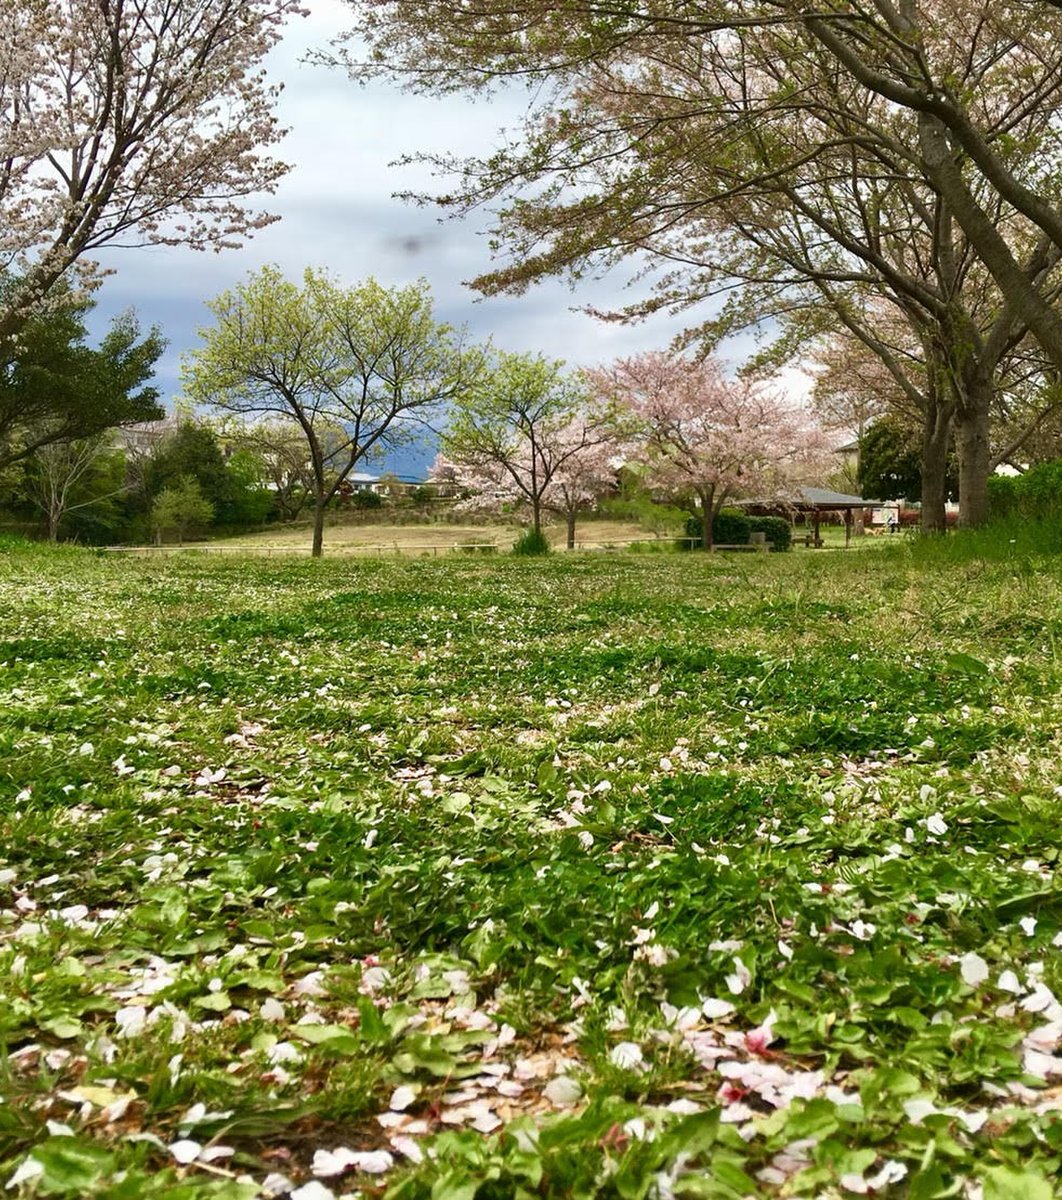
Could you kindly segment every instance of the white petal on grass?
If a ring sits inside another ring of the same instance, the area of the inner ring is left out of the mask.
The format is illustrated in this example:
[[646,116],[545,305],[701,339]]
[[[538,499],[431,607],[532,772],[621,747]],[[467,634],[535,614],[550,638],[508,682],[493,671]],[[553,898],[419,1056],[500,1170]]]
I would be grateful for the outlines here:
[[940,813],[936,812],[926,819],[926,827],[928,832],[938,837],[946,834],[948,827],[944,819]]
[[887,1160],[880,1171],[868,1178],[867,1182],[873,1190],[878,1191],[891,1184],[902,1181],[908,1175],[908,1167],[903,1163],[896,1160]]
[[13,1189],[25,1182],[43,1175],[45,1166],[29,1155],[19,1166],[8,1180],[5,1186],[9,1189]]
[[633,1042],[621,1042],[615,1046],[609,1054],[609,1058],[612,1063],[622,1069],[635,1070],[644,1067],[644,1057],[640,1046]]
[[395,1150],[414,1163],[421,1163],[425,1155],[416,1139],[408,1136],[400,1135],[393,1135],[390,1139],[390,1143]]
[[733,961],[735,969],[734,973],[726,976],[726,983],[729,991],[734,995],[741,995],[751,981],[751,973],[741,959],[735,957]]
[[1062,1057],[1046,1054],[1026,1046],[1023,1053],[1023,1066],[1026,1073],[1045,1080],[1054,1076],[1062,1076]]
[[903,1180],[909,1171],[904,1163],[894,1160],[888,1160],[877,1174],[867,1177],[860,1174],[850,1173],[841,1176],[840,1183],[843,1189],[862,1195],[870,1193],[875,1195],[892,1184]]
[[191,1127],[203,1121],[207,1114],[206,1104],[198,1103],[191,1106],[179,1119],[178,1123],[179,1127]]
[[339,1147],[334,1150],[317,1150],[314,1154],[311,1167],[313,1174],[320,1177],[332,1177],[342,1175],[354,1165],[354,1152],[344,1147]]
[[987,964],[983,958],[974,952],[968,952],[959,960],[961,977],[968,986],[976,988],[987,980],[989,976],[989,970]]
[[402,1085],[394,1089],[389,1102],[389,1108],[394,1111],[401,1112],[408,1108],[416,1099],[419,1089],[408,1085]]
[[1038,921],[1035,917],[1028,916],[1023,918],[1019,922],[1020,926],[1025,934],[1030,937],[1034,935]]
[[260,1017],[264,1020],[272,1022],[280,1022],[284,1020],[286,1015],[286,1011],[284,1005],[279,1001],[273,997],[269,997],[260,1004],[259,1013]]
[[1051,989],[1042,983],[1037,983],[1030,994],[1020,1002],[1020,1007],[1025,1011],[1034,1013],[1044,1012],[1057,1003],[1056,999]]
[[708,998],[703,1001],[701,1010],[706,1018],[710,1020],[717,1020],[733,1014],[736,1010],[735,1006],[728,1001],[715,998]]
[[368,1174],[378,1175],[383,1174],[392,1169],[394,1165],[393,1156],[387,1151],[370,1151],[357,1154],[355,1165],[357,1169]]
[[1002,990],[1018,996],[1023,991],[1022,986],[1015,972],[1008,969],[1002,972],[997,983],[997,987]]
[[550,1103],[557,1107],[567,1107],[575,1104],[582,1098],[582,1086],[568,1075],[558,1075],[549,1082],[544,1089],[543,1094]]
[[932,1101],[924,1097],[917,1097],[903,1102],[903,1109],[908,1118],[913,1124],[918,1125],[928,1116],[936,1115],[940,1111]]
[[181,1139],[170,1144],[167,1148],[175,1160],[182,1165],[187,1165],[195,1161],[199,1156],[203,1148],[201,1144],[189,1139]]
[[146,1010],[143,1006],[135,1005],[126,1007],[116,1012],[115,1021],[119,1028],[120,1035],[127,1038],[139,1036],[144,1030],[146,1023]]
[[275,1197],[287,1195],[291,1193],[293,1185],[288,1177],[280,1173],[275,1172],[266,1176],[261,1185],[262,1189],[266,1196]]
[[335,1195],[331,1189],[314,1180],[296,1189],[290,1193],[290,1200],[335,1200]]
[[199,1155],[197,1161],[204,1163],[208,1163],[221,1159],[232,1157],[236,1152],[234,1148],[226,1145],[215,1145],[206,1147]]

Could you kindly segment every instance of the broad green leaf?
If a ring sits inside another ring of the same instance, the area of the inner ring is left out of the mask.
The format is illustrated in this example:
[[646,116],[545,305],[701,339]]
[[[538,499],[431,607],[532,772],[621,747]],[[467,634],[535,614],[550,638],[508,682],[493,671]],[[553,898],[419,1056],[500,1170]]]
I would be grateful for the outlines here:
[[984,1200],[1053,1200],[1056,1194],[1051,1184],[1042,1173],[1033,1168],[1022,1169],[1005,1166],[988,1168],[983,1178],[984,1188]]

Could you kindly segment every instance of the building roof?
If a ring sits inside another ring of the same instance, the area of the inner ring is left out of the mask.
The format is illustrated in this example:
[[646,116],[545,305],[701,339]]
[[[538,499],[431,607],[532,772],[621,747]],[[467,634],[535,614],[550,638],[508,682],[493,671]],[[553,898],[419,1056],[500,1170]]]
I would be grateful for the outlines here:
[[810,507],[830,508],[863,507],[868,506],[868,501],[864,498],[821,488],[805,487],[796,489],[795,498],[798,503],[803,503]]
[[823,510],[870,507],[875,503],[864,498],[822,488],[810,487],[797,487],[787,494],[770,497],[754,498],[734,501],[739,506],[788,508],[798,510]]

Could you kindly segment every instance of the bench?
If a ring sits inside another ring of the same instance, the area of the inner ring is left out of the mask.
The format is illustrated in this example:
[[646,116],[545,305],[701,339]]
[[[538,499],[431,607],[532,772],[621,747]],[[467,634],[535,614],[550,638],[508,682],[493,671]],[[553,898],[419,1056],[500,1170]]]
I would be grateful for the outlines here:
[[767,552],[769,548],[769,544],[765,542],[761,543],[750,543],[734,544],[714,543],[711,547],[711,552],[722,551],[744,551]]

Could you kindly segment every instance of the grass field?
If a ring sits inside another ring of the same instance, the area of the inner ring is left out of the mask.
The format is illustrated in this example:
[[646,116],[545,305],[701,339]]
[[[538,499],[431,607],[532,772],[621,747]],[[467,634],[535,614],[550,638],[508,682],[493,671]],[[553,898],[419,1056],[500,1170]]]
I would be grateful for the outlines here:
[[0,557],[0,1067],[0,1188],[13,1197],[393,1197],[397,1200],[807,1196],[1049,1200],[1062,1162],[1062,890],[1058,885],[1062,560],[957,561],[943,568],[905,544],[857,554],[373,558],[121,558],[73,550],[13,550]]
[[[401,554],[426,556],[464,546],[495,546],[500,550],[507,550],[524,530],[522,526],[445,523],[395,524],[374,522],[340,521],[325,529],[325,553],[332,556]],[[288,525],[233,537],[213,540],[198,547],[210,550],[260,552],[264,551],[309,552],[312,540],[310,525]],[[625,545],[634,540],[653,538],[635,522],[601,520],[584,522],[577,527],[577,543]],[[564,525],[548,525],[545,532],[556,547],[564,547],[566,534]]]

